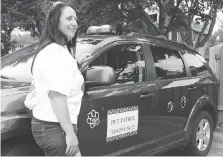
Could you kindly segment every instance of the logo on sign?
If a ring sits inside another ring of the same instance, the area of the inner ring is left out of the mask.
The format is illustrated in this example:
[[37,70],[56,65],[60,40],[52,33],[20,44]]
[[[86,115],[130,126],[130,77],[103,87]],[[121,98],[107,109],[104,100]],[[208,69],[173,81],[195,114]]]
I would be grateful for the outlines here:
[[89,116],[87,118],[87,122],[90,126],[91,129],[92,127],[92,129],[96,127],[100,122],[99,117],[99,113],[94,110],[90,111],[92,112],[89,112],[87,116]]

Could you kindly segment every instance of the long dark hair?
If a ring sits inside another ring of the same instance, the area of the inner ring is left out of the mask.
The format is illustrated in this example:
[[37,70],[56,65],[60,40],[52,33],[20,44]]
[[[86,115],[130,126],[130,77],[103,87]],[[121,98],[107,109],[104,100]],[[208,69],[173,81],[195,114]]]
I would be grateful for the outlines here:
[[[77,36],[78,31],[76,31],[75,35],[69,42],[66,37],[58,28],[61,13],[66,6],[68,6],[75,10],[75,8],[70,4],[69,3],[57,2],[57,5],[56,3],[51,7],[49,11],[46,19],[46,23],[42,34],[40,38],[40,41],[38,47],[35,52],[35,56],[33,60],[33,63],[38,53],[48,45],[55,42],[56,43],[60,45],[67,45],[67,47],[70,53],[75,57],[76,48]],[[31,71],[32,73],[33,64],[32,62]]]

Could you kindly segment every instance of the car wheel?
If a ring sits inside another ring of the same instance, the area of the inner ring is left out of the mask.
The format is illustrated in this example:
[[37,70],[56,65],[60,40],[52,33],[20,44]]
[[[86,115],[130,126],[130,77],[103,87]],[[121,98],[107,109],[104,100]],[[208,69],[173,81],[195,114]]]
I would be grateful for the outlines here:
[[207,155],[210,149],[212,143],[213,137],[213,121],[209,113],[205,111],[202,111],[198,117],[196,119],[192,129],[193,129],[190,143],[188,147],[189,148],[189,152],[187,152],[191,155],[199,156],[203,156]]

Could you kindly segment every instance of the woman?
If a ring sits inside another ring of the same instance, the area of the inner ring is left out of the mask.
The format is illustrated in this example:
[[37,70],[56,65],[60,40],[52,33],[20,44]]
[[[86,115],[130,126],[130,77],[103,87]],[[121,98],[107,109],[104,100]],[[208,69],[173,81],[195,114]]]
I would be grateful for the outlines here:
[[[27,101],[26,106],[32,109],[33,116],[32,123],[31,121],[33,135],[37,143],[44,152],[46,156],[69,156],[80,155],[78,144],[78,140],[76,135],[77,131],[77,120],[80,109],[83,92],[82,88],[84,80],[79,70],[77,62],[73,56],[75,56],[75,52],[77,33],[78,26],[76,13],[74,8],[68,4],[60,2],[55,2],[49,11],[45,28],[41,37],[35,60],[33,63],[32,70],[34,80],[35,90],[34,98],[36,101],[35,105],[31,104]],[[85,61],[89,58],[85,59]]]

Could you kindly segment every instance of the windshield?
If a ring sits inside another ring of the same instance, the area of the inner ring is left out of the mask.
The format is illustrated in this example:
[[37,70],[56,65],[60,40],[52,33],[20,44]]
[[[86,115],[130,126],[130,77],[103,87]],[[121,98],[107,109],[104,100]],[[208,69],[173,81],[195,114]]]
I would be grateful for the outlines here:
[[[3,79],[7,79],[20,81],[27,82],[31,82],[33,78],[32,79],[31,70],[31,66],[34,55],[34,51],[37,47],[38,43],[36,43],[24,48],[14,52],[14,53],[8,55],[1,58],[1,68],[0,72],[2,80]],[[77,42],[76,51],[76,59],[79,60],[86,56],[87,55],[92,55],[94,51],[98,46],[98,44],[104,39],[98,40],[100,39],[86,38],[78,38]]]

